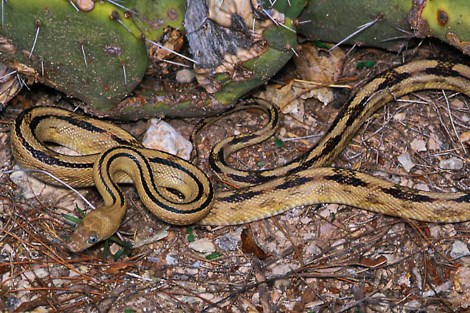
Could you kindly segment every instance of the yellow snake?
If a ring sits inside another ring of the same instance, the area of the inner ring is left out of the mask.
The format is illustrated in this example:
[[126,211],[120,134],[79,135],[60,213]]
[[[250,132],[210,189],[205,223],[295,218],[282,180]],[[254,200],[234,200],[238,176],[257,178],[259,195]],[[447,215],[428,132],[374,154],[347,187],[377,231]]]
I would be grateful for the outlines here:
[[[232,168],[226,162],[227,156],[235,151],[264,139],[274,133],[278,123],[277,111],[267,102],[259,100],[261,108],[269,114],[270,120],[267,127],[255,133],[228,138],[215,146],[210,157],[210,163],[215,173],[225,181],[246,187],[230,191],[215,192],[207,176],[191,163],[166,153],[143,148],[135,138],[122,129],[109,123],[54,107],[38,107],[27,109],[17,117],[11,131],[12,150],[17,163],[24,167],[46,170],[72,186],[83,187],[95,185],[104,199],[104,205],[88,213],[77,227],[67,247],[74,252],[83,250],[109,237],[117,231],[126,212],[126,199],[117,184],[133,181],[144,205],[154,214],[166,222],[181,225],[198,223],[204,225],[225,225],[246,223],[279,214],[291,208],[318,203],[333,203],[344,204],[389,215],[431,222],[460,222],[470,220],[470,192],[441,193],[421,191],[404,187],[352,170],[328,167],[323,167],[334,159],[348,143],[367,118],[386,103],[407,93],[427,89],[443,89],[455,91],[470,96],[470,68],[464,64],[438,60],[422,60],[399,66],[374,78],[356,93],[338,116],[324,138],[307,152],[282,167],[260,171],[244,171]],[[69,156],[54,151],[48,147],[47,143],[62,145],[79,152],[81,156]],[[58,184],[44,174],[37,174],[39,178],[49,183]]]

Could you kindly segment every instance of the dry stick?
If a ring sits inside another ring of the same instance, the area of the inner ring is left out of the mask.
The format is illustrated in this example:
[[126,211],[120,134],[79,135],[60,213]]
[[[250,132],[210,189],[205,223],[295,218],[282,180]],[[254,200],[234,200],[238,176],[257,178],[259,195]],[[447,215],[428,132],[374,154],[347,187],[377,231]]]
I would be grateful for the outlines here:
[[425,262],[425,255],[423,250],[423,274],[424,272],[423,279],[423,283],[422,284],[424,288],[424,285],[428,285],[428,286],[433,292],[436,297],[438,295],[437,299],[446,309],[447,307],[447,311],[450,312],[454,311],[447,302],[447,301],[444,300],[442,296],[439,296],[438,297],[439,293],[436,289],[427,278],[426,279],[428,273],[427,266],[427,262]]
[[453,143],[455,143],[455,141],[451,133],[445,123],[441,113],[435,102],[430,100],[428,102],[431,104],[434,110],[435,111],[439,121],[445,133],[449,140]]
[[257,283],[259,283],[258,291],[259,295],[259,299],[261,304],[263,313],[269,313],[273,312],[272,307],[270,304],[272,301],[270,297],[268,292],[268,288],[266,282],[266,277],[260,264],[260,260],[255,257],[257,256],[251,256],[251,263],[253,267],[254,273],[255,278]]
[[334,312],[344,312],[348,311],[357,306],[361,306],[356,310],[359,312],[366,312],[366,310],[362,310],[361,307],[364,307],[365,302],[366,303],[376,303],[378,302],[382,299],[387,299],[386,297],[382,297],[378,298],[374,297],[375,298],[370,297],[375,293],[371,293],[371,294],[359,300],[356,300],[347,304],[342,307],[338,309],[339,310]]
[[[430,247],[438,254],[448,262],[453,263],[454,261],[450,259],[440,250],[436,248],[435,244],[436,242],[431,241],[429,237],[425,234],[416,221],[409,219],[405,219],[408,225],[409,225],[414,229],[417,231],[420,236],[420,237],[424,239],[426,243],[425,247],[428,248]],[[413,236],[412,238],[418,239],[417,237]],[[413,240],[417,243],[418,243],[417,240]]]
[[275,218],[273,218],[272,221],[274,224],[284,235],[290,242],[294,250],[295,257],[301,259],[298,261],[302,264],[300,265],[304,265],[304,259],[300,256],[302,256],[302,253],[300,249],[299,250],[299,245],[296,244],[291,236],[279,222],[277,217]]
[[447,96],[444,90],[442,90],[442,93],[444,97],[446,103],[450,121],[454,132],[454,134],[459,142],[465,154],[467,153],[466,149],[462,141],[459,140],[459,136],[457,131],[451,110],[450,104]]
[[[222,302],[213,302],[201,296],[192,290],[189,289],[175,282],[174,280],[170,279],[165,279],[165,281],[166,281],[172,285],[180,288],[184,291],[192,296],[200,299],[204,302],[208,304],[209,304],[210,307],[216,307],[216,308],[225,312],[231,312],[217,304]],[[203,312],[208,308],[201,310],[201,312]]]

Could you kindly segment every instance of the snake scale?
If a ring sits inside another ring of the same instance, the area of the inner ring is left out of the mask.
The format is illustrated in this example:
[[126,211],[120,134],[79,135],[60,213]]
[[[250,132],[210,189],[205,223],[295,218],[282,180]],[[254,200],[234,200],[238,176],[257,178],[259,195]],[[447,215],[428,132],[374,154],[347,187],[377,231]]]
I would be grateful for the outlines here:
[[[269,125],[256,133],[227,138],[213,148],[209,162],[216,175],[224,181],[243,188],[229,191],[215,191],[206,175],[194,165],[173,155],[145,148],[131,135],[119,127],[103,121],[54,107],[37,107],[24,110],[16,119],[11,131],[11,145],[16,162],[24,167],[45,170],[71,185],[77,187],[96,186],[105,201],[103,206],[88,213],[77,227],[68,244],[70,251],[81,251],[109,237],[117,231],[126,211],[126,199],[117,184],[133,182],[144,205],[154,214],[168,223],[182,225],[198,223],[204,225],[228,225],[246,223],[273,216],[295,207],[320,203],[335,203],[348,205],[384,214],[430,222],[460,222],[470,220],[470,192],[441,193],[421,191],[400,186],[370,175],[347,169],[327,167],[341,152],[363,124],[375,111],[394,99],[418,90],[437,89],[451,90],[470,96],[470,68],[462,63],[440,60],[420,60],[399,66],[375,77],[360,89],[345,106],[322,139],[304,154],[278,168],[256,171],[246,171],[233,168],[225,161],[231,153],[265,139],[275,132],[279,118],[275,109],[267,102],[259,100],[261,108],[269,114]],[[45,143],[61,145],[79,152],[80,156],[70,156],[53,151]],[[58,184],[43,174],[36,175],[47,183]]]

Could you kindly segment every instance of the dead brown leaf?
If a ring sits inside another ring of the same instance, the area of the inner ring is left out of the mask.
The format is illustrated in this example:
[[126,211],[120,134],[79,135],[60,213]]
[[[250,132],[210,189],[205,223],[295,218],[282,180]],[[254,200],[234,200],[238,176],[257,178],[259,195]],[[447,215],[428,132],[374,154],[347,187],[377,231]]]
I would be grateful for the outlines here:
[[301,52],[298,57],[294,58],[298,73],[303,80],[325,83],[327,85],[335,83],[341,75],[344,66],[345,54],[342,49],[336,49],[326,52],[313,46],[313,45],[309,43],[301,46]]
[[257,258],[261,260],[265,260],[269,255],[261,249],[253,237],[252,233],[248,228],[244,228],[242,232],[241,233],[241,241],[242,245],[241,248],[244,253],[250,254],[254,254]]

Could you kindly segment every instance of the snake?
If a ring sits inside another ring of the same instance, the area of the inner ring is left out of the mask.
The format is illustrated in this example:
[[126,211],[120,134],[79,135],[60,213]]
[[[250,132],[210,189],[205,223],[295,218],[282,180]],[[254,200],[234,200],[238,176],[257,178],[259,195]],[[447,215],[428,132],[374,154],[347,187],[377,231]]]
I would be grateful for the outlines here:
[[[424,59],[403,64],[379,74],[361,87],[347,102],[323,137],[306,152],[280,167],[263,170],[243,170],[231,166],[227,159],[233,152],[266,139],[276,132],[280,116],[272,103],[257,98],[246,107],[257,107],[269,116],[266,126],[256,132],[228,137],[214,146],[209,157],[209,164],[217,177],[240,188],[216,191],[206,173],[190,162],[165,152],[144,148],[136,138],[118,126],[109,122],[56,107],[38,106],[25,109],[16,118],[11,129],[10,141],[14,158],[21,167],[44,170],[73,187],[96,187],[103,199],[103,205],[87,213],[77,226],[66,245],[71,252],[80,252],[110,237],[118,230],[126,212],[127,200],[118,184],[133,183],[142,202],[153,214],[165,222],[176,225],[189,225],[194,224],[218,226],[243,224],[274,216],[294,208],[313,204],[332,203],[342,204],[391,216],[428,222],[443,223],[470,221],[470,192],[431,192],[409,188],[354,170],[330,166],[368,118],[387,103],[406,94],[421,90],[440,89],[458,92],[470,97],[470,67],[459,61],[432,59]],[[36,177],[50,184],[59,184],[46,174],[36,173]],[[75,155],[57,151],[54,146],[62,146],[79,153]]]

